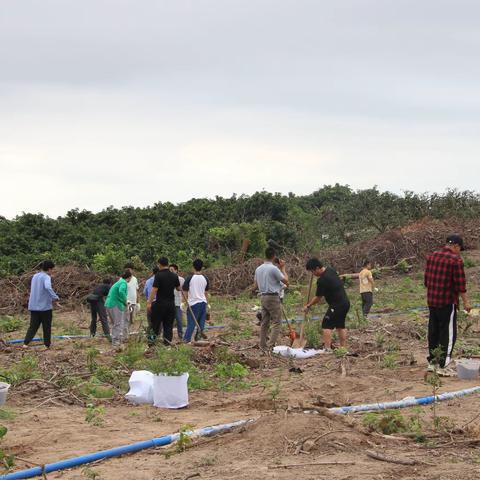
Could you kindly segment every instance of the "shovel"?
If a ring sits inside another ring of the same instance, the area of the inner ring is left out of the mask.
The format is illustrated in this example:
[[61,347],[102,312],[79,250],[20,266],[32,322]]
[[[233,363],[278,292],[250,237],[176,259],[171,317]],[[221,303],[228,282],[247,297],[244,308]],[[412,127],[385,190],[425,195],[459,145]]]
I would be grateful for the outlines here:
[[[307,312],[305,312],[304,315],[304,320],[300,328],[300,337],[295,339],[292,345],[293,348],[301,348],[301,349],[305,348],[306,344],[305,333],[305,325],[307,318]],[[313,282],[313,274],[311,274],[308,290],[307,297],[307,304],[310,300],[310,297],[312,284]]]
[[289,337],[291,341],[291,346],[297,337],[297,333],[292,327],[289,321],[284,308],[282,304],[281,308],[289,330]]

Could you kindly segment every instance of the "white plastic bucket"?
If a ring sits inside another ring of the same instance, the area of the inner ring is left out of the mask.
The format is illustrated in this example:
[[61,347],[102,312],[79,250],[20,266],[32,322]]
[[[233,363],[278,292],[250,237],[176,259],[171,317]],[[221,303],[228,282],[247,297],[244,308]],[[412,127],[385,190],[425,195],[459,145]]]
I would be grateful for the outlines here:
[[9,388],[10,388],[10,384],[4,382],[0,382],[0,405],[4,405],[6,402],[7,397]]
[[457,361],[457,374],[458,378],[463,379],[475,379],[479,377],[480,361],[472,359],[461,359]]
[[155,407],[176,409],[186,407],[189,401],[188,396],[188,386],[187,386],[189,375],[188,373],[184,373],[178,376],[161,374],[154,376],[153,389],[153,399]]

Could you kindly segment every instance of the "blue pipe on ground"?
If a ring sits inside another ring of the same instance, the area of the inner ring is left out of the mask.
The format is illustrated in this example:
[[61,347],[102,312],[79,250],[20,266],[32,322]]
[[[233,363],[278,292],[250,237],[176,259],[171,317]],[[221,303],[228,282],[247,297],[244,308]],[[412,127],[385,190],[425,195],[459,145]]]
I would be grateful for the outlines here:
[[[1,475],[0,479],[9,480],[13,480],[24,479],[42,475],[55,471],[71,468],[96,461],[119,456],[125,454],[133,453],[150,448],[165,446],[177,441],[180,436],[179,432],[175,434],[169,435],[110,449],[75,457],[46,465]],[[221,433],[254,421],[253,419],[248,419],[225,424],[207,427],[184,433],[189,436],[206,436]]]
[[444,393],[436,396],[414,397],[408,397],[402,400],[397,401],[349,406],[329,408],[329,411],[337,414],[344,414],[360,412],[365,412],[379,410],[403,408],[407,407],[427,405],[436,402],[457,398],[476,393],[480,393],[480,386],[479,386],[457,391]]

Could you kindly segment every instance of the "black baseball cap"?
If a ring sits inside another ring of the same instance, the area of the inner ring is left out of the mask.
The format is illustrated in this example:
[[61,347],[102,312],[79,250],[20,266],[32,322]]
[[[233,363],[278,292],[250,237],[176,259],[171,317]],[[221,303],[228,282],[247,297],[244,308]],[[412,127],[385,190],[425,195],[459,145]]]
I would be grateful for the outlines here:
[[462,237],[456,234],[451,234],[453,235],[448,236],[446,240],[447,244],[458,245],[460,246],[461,251],[465,250],[464,246],[464,242]]

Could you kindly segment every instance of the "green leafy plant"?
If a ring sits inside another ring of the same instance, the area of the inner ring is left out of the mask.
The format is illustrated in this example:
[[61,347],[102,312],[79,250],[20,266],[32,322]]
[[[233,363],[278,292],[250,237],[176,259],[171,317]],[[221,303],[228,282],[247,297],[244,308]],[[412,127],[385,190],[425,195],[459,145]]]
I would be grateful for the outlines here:
[[105,407],[101,406],[96,406],[93,404],[87,404],[86,408],[86,412],[85,421],[90,424],[99,427],[103,426],[104,422]]
[[19,318],[11,316],[1,316],[0,319],[0,333],[8,333],[16,331],[20,329],[23,325],[23,321]]
[[82,470],[82,475],[89,479],[94,480],[95,480],[100,478],[100,474],[93,469],[88,467],[87,467]]
[[209,384],[206,379],[204,374],[192,363],[192,348],[186,345],[181,345],[177,348],[166,348],[163,346],[158,346],[155,351],[153,358],[146,361],[146,368],[150,371],[156,374],[179,375],[185,373],[189,373],[188,385],[191,390],[207,388]]
[[364,426],[370,430],[379,432],[387,435],[391,435],[397,433],[411,433],[417,441],[424,441],[425,437],[423,433],[421,421],[420,417],[421,411],[415,411],[413,416],[409,418],[402,415],[399,410],[385,410],[378,412],[371,412],[364,414],[362,421]]
[[188,424],[181,426],[179,433],[179,437],[176,444],[176,450],[180,453],[185,451],[192,442],[191,436],[190,433],[192,431],[193,427],[192,425]]
[[32,355],[25,355],[20,361],[16,363],[8,369],[4,369],[0,370],[0,378],[4,378],[4,381],[12,385],[15,385],[25,380],[41,377],[38,371],[38,360]]
[[336,358],[344,358],[346,357],[348,353],[348,349],[344,347],[339,347],[335,349],[334,350],[333,352]]
[[116,355],[115,357],[118,363],[119,363],[130,368],[134,368],[138,365],[144,361],[146,346],[142,339],[135,338],[130,338],[124,350]]
[[215,376],[220,380],[219,385],[220,389],[228,391],[248,388],[249,384],[243,380],[248,376],[249,370],[247,367],[239,363],[228,364],[220,363],[215,366]]
[[392,352],[384,355],[381,367],[387,369],[395,369],[397,366],[398,355],[394,352]]
[[319,326],[317,322],[306,322],[305,325],[304,330],[307,348],[311,348],[318,349],[321,343],[320,335]]
[[100,355],[100,351],[95,347],[89,347],[86,351],[86,361],[88,370],[93,373],[97,367],[96,358]]

